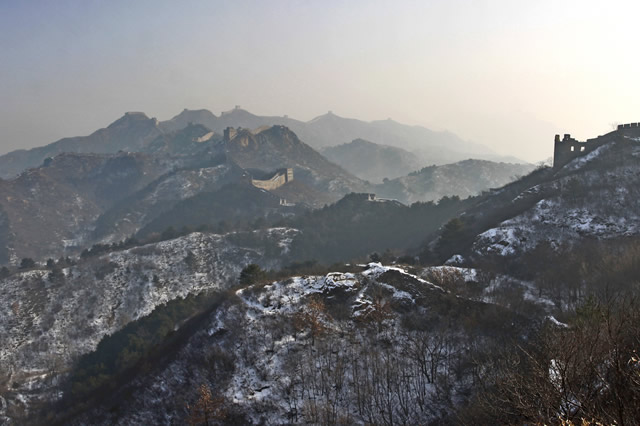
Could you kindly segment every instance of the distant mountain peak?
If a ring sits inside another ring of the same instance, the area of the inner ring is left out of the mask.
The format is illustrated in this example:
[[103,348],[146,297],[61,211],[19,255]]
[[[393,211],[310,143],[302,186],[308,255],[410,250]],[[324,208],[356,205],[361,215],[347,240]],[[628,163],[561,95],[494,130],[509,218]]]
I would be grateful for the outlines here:
[[238,117],[244,116],[248,116],[255,117],[255,115],[246,110],[243,109],[238,106],[237,105],[234,109],[226,111],[221,112],[221,117],[236,116],[240,116]]
[[288,136],[298,140],[297,135],[291,130],[287,127],[283,125],[274,125],[272,126],[264,126],[258,129],[254,133],[256,134],[263,133],[267,135]]
[[124,113],[125,116],[136,117],[148,119],[148,117],[144,112],[136,111],[129,111]]
[[182,112],[177,115],[176,117],[180,116],[203,115],[207,115],[214,116],[215,118],[215,114],[210,111],[210,110],[202,108],[203,109],[189,109],[185,108]]
[[355,146],[384,146],[382,145],[373,143],[373,142],[361,138],[357,138],[346,144],[343,145],[346,145],[351,144]]
[[309,123],[322,122],[320,121],[332,120],[343,119],[343,117],[341,117],[335,114],[331,110],[324,114],[316,117],[309,121]]
[[109,125],[108,128],[112,128],[117,127],[124,125],[129,125],[136,122],[141,122],[145,121],[152,120],[157,123],[157,121],[155,118],[151,119],[143,112],[137,112],[133,111],[131,112],[127,112],[120,118]]
[[218,122],[219,118],[210,111],[206,109],[196,109],[192,110],[185,108],[183,111],[169,120],[161,122],[160,125],[163,130],[168,132],[181,130],[183,128],[187,126],[191,123],[195,123],[203,125],[211,130],[215,130],[216,125]]

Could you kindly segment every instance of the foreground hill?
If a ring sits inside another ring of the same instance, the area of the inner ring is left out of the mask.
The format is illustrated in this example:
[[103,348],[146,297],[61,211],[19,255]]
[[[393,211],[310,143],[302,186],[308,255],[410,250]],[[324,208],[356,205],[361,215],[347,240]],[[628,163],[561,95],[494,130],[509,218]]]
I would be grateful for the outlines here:
[[0,315],[0,361],[3,367],[0,376],[0,420],[6,414],[17,415],[43,399],[55,398],[56,393],[49,393],[56,384],[56,377],[68,370],[79,355],[92,351],[103,337],[113,333],[132,321],[147,315],[160,305],[208,290],[223,291],[236,284],[240,270],[249,263],[257,263],[266,268],[278,268],[285,259],[289,241],[296,231],[287,229],[270,229],[248,234],[236,233],[224,235],[194,233],[180,238],[84,258],[76,264],[62,260],[46,268],[39,268],[17,273],[0,279],[0,298],[7,308]]
[[396,199],[407,204],[420,201],[428,201],[437,200],[445,196],[455,195],[464,198],[476,195],[491,188],[501,187],[533,170],[534,166],[530,164],[519,164],[499,163],[482,160],[474,160],[470,159],[451,164],[426,167],[399,178],[388,180],[375,186],[374,190],[380,197]]
[[[496,344],[506,338],[526,334],[524,318],[497,306],[457,298],[441,288],[401,269],[372,264],[364,271],[300,277],[242,288],[221,304],[192,331],[190,340],[147,374],[139,374],[130,384],[95,403],[94,407],[71,423],[114,424],[159,424],[184,423],[190,414],[184,405],[196,403],[202,386],[215,392],[215,403],[228,421],[242,424],[317,423],[380,424],[392,418],[407,423],[434,421],[446,415],[469,388],[473,374],[473,358],[482,354],[475,344],[480,342]],[[105,359],[97,353],[80,362],[88,369],[92,360]],[[116,342],[114,338],[110,348],[117,351]],[[212,405],[209,416],[218,409]],[[92,377],[82,376],[83,383]]]

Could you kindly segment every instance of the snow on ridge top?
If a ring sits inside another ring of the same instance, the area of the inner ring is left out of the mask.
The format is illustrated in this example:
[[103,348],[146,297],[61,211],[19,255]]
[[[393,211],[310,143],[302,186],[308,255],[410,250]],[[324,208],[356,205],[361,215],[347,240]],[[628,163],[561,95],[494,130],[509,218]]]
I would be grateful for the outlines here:
[[401,268],[397,267],[385,266],[378,262],[372,262],[367,265],[368,269],[362,273],[362,275],[368,277],[376,279],[386,272],[392,271],[396,271],[405,276],[427,285],[435,289],[437,289],[443,292],[447,292],[443,288],[419,277],[415,275],[409,273],[405,270]]
[[388,271],[393,270],[406,274],[407,272],[400,268],[394,267],[383,266],[380,262],[371,262],[365,266],[368,268],[362,274],[369,277],[376,278]]
[[439,266],[433,266],[425,268],[422,272],[422,275],[427,275],[434,272],[444,274],[458,274],[467,282],[471,282],[477,280],[478,270],[475,268],[468,268],[456,266],[449,265],[445,265]]
[[322,287],[325,289],[333,289],[343,287],[349,288],[353,288],[358,282],[356,278],[355,274],[351,273],[332,272],[323,277],[322,282]]
[[[295,304],[302,298],[312,294],[327,293],[336,289],[343,289],[349,291],[353,291],[359,283],[355,274],[351,273],[332,272],[321,276],[297,276],[281,281],[276,281],[264,286],[265,293],[258,296],[258,300],[262,303],[269,293],[279,299],[286,298],[289,303]],[[255,286],[237,290],[236,294],[242,298],[247,302],[250,293]]]
[[[125,253],[149,246],[155,246],[159,248],[165,248],[181,244],[200,242],[202,243],[209,240],[218,242],[223,238],[229,235],[241,233],[237,231],[221,234],[198,232],[200,231],[195,231],[188,234],[179,236],[171,239],[146,244],[121,251]],[[261,229],[250,231],[254,234],[265,232],[270,237],[276,236],[282,239],[279,242],[279,246],[283,247],[283,252],[284,250],[292,240],[292,236],[301,232],[297,229],[288,227],[275,227],[262,230]]]
[[317,276],[293,277],[283,281],[276,281],[264,286],[258,294],[253,291],[260,288],[255,285],[236,291],[236,295],[241,298],[247,308],[246,316],[251,321],[256,321],[261,316],[267,316],[295,312],[300,307],[303,299],[313,294],[326,294],[338,288],[351,292],[356,290],[359,284],[354,274],[348,273],[330,273],[324,276]]
[[[432,290],[437,290],[446,293],[443,288],[417,276],[413,275],[398,267],[384,266],[380,263],[369,263],[369,269],[360,273],[334,272],[319,276],[298,276],[279,281],[273,282],[262,287],[255,285],[236,291],[236,295],[242,299],[248,309],[246,315],[251,321],[255,321],[262,316],[295,312],[302,304],[305,298],[314,294],[321,295],[331,298],[337,295],[348,294],[358,294],[354,303],[355,311],[361,309],[363,305],[372,303],[364,294],[368,285],[366,279],[374,280],[376,284],[391,291],[393,299],[406,299],[415,304],[414,290],[406,291],[396,287],[392,282],[386,283],[377,279],[387,272],[396,272],[414,283],[419,283]],[[408,283],[410,289],[412,284]]]

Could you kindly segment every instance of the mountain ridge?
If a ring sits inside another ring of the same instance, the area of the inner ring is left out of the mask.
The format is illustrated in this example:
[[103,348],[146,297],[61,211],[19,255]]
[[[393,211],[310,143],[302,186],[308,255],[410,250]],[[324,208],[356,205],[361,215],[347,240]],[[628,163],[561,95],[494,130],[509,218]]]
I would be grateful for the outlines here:
[[47,158],[65,152],[88,153],[115,153],[121,150],[126,151],[138,151],[147,143],[162,133],[155,118],[149,118],[143,113],[127,113],[104,128],[99,129],[87,136],[67,137],[46,145],[26,150],[17,150],[0,156],[0,178],[6,179],[14,177],[26,169],[39,166]]
[[186,109],[172,118],[164,121],[159,121],[141,112],[129,112],[105,127],[85,136],[67,137],[49,144],[25,150],[12,151],[0,156],[0,179],[12,178],[25,169],[38,166],[47,158],[62,152],[81,152],[114,153],[119,150],[130,151],[142,151],[149,142],[160,135],[183,129],[190,124],[201,124],[220,136],[227,127],[239,127],[255,129],[264,126],[283,125],[288,127],[304,141],[316,149],[345,143],[360,138],[417,152],[430,160],[425,164],[434,163],[439,164],[463,159],[462,152],[483,158],[494,159],[498,156],[489,149],[481,145],[465,141],[450,132],[435,132],[421,126],[409,126],[390,120],[380,120],[369,122],[356,119],[344,118],[331,113],[319,116],[306,122],[283,116],[259,116],[237,107],[218,116],[205,109],[193,110]]
[[393,179],[406,175],[408,171],[418,170],[425,165],[412,153],[403,149],[386,145],[381,145],[362,139],[355,139],[349,143],[323,148],[320,152],[331,161],[349,170],[355,175],[371,182],[379,184],[384,178]]

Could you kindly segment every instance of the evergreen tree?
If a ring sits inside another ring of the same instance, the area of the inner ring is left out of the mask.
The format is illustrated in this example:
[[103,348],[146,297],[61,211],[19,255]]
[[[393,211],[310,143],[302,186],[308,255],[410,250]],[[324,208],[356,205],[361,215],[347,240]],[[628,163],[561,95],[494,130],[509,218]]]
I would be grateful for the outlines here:
[[26,269],[35,267],[35,262],[33,259],[29,258],[23,258],[21,261],[20,265],[20,269]]
[[266,273],[259,265],[255,264],[249,264],[242,270],[240,274],[239,279],[240,284],[245,285],[250,285],[258,282],[266,278]]

